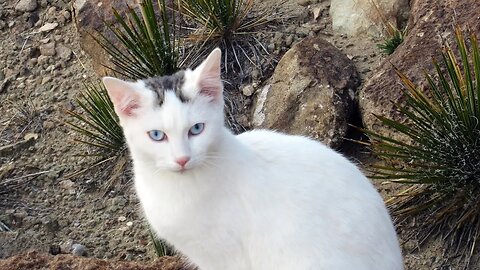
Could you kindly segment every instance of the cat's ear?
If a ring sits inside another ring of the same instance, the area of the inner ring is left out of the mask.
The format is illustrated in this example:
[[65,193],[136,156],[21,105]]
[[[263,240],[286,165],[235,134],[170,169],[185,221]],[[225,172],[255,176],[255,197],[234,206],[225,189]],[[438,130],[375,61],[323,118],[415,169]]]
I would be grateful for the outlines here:
[[131,82],[127,82],[116,78],[110,77],[103,77],[102,81],[106,88],[112,102],[114,106],[116,112],[119,117],[134,117],[138,108],[140,107],[140,100],[141,98],[138,92],[135,91]]
[[209,55],[195,70],[198,75],[198,85],[200,89],[199,94],[207,96],[212,98],[217,101],[223,99],[223,85],[221,79],[221,51],[219,48],[215,48]]

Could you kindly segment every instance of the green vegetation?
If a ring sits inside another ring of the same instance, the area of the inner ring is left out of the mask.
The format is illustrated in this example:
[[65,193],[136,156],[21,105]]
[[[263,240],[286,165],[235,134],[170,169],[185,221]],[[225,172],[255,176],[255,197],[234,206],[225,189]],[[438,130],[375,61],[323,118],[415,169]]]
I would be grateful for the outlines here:
[[125,140],[120,126],[118,118],[114,111],[113,105],[109,98],[105,88],[102,84],[97,85],[92,83],[85,85],[85,91],[81,93],[79,98],[75,101],[84,113],[80,113],[73,111],[66,111],[75,119],[77,123],[71,121],[67,123],[77,132],[84,135],[86,139],[75,139],[78,141],[93,146],[97,149],[101,150],[96,153],[103,157],[108,157],[122,152],[126,149]]
[[119,49],[116,42],[111,41],[100,33],[101,38],[96,40],[112,58],[112,62],[115,66],[112,70],[132,80],[138,79],[142,79],[159,75],[172,74],[178,70],[180,65],[179,60],[179,49],[175,27],[176,29],[175,11],[171,12],[172,16],[169,18],[166,5],[164,0],[157,0],[158,10],[156,13],[152,0],[144,0],[139,4],[141,15],[138,15],[133,7],[129,7],[126,18],[123,18],[117,10],[113,10],[116,21],[114,25],[106,25],[114,35],[115,39],[120,42],[121,46]]
[[407,232],[407,236],[419,239],[420,245],[431,237],[441,237],[448,253],[461,256],[467,268],[473,253],[478,252],[477,244],[480,237],[480,64],[480,54],[476,36],[472,35],[467,41],[458,28],[455,35],[458,52],[447,46],[442,53],[443,59],[442,64],[434,63],[436,75],[425,75],[428,85],[427,90],[423,90],[398,71],[397,72],[405,86],[406,106],[397,105],[399,112],[406,117],[407,122],[403,123],[380,116],[376,116],[382,123],[397,133],[405,137],[405,140],[386,137],[371,131],[365,131],[371,139],[371,147],[375,155],[386,160],[386,165],[377,165],[372,168],[373,178],[388,180],[406,185],[406,189],[393,198],[387,203],[400,224],[409,219],[415,217],[415,222],[418,227],[415,231]]
[[181,10],[188,16],[205,28],[202,34],[198,36],[205,39],[220,38],[228,40],[233,38],[234,34],[244,33],[252,30],[256,26],[265,22],[264,18],[248,18],[247,16],[252,10],[254,4],[253,0],[181,0]]
[[166,241],[155,236],[155,235],[151,228],[150,229],[150,236],[152,240],[154,247],[156,253],[158,257],[167,256],[172,256],[176,255],[176,252],[174,248],[170,245],[166,243]]
[[388,55],[391,55],[401,43],[403,43],[405,37],[407,33],[407,30],[400,30],[390,24],[389,23],[387,27],[387,31],[388,35],[387,36],[381,44],[377,44],[377,47],[384,53]]
[[[175,36],[174,26],[170,26],[166,11],[165,0],[158,0],[160,22],[157,17],[152,0],[145,0],[139,4],[141,15],[138,15],[133,7],[129,7],[126,18],[122,17],[118,11],[113,10],[116,21],[115,25],[106,25],[123,47],[117,48],[116,42],[109,40],[104,36],[96,40],[112,58],[113,71],[132,80],[141,79],[158,75],[172,74],[179,69],[178,45]],[[76,101],[83,112],[68,111],[77,121],[69,123],[75,131],[85,136],[85,139],[77,139],[77,141],[93,146],[98,150],[97,154],[104,158],[121,155],[126,148],[124,137],[112,104],[103,85],[86,84],[86,89]]]
[[254,4],[254,0],[179,0],[179,8],[182,13],[197,23],[198,27],[194,33],[190,35],[189,40],[200,44],[204,51],[210,52],[213,47],[220,46],[224,52],[225,64],[227,68],[227,62],[234,63],[241,69],[244,65],[243,61],[243,57],[254,65],[261,55],[268,52],[259,40],[254,37],[258,27],[271,22],[277,19],[279,15],[269,9],[262,12],[253,12]]

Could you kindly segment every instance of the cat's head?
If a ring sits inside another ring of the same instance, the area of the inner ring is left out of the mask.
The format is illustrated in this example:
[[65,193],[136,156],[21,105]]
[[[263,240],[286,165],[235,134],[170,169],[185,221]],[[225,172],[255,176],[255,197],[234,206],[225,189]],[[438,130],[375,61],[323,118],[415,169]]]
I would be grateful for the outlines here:
[[224,122],[223,113],[223,86],[220,75],[221,71],[221,51],[217,47],[197,68],[180,71],[170,76],[155,77],[135,82],[129,82],[110,77],[104,77],[103,82],[113,103],[129,147],[134,158],[147,162],[157,170],[180,172],[192,169],[203,164],[208,159],[210,152],[214,148],[223,129]]

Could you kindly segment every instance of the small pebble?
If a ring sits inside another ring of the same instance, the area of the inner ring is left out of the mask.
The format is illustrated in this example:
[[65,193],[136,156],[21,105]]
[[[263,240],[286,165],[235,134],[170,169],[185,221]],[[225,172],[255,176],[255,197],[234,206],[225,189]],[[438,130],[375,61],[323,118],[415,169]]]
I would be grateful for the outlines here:
[[61,253],[61,249],[59,245],[51,245],[49,248],[49,253],[52,255],[57,255]]
[[37,8],[37,4],[38,5],[36,0],[20,0],[15,6],[15,10],[23,12],[29,12],[33,11]]
[[41,55],[46,56],[54,56],[56,53],[55,46],[55,42],[51,42],[43,45],[40,45],[40,51]]
[[292,45],[294,39],[293,35],[288,35],[285,40],[285,44],[288,48],[289,47]]
[[87,254],[87,250],[85,246],[81,244],[73,244],[72,247],[72,254],[76,256],[86,256]]
[[56,52],[57,54],[62,60],[67,61],[71,59],[72,54],[72,50],[67,47],[62,45],[58,45],[56,48]]
[[49,120],[45,120],[47,121],[43,122],[43,128],[46,130],[50,130],[54,128],[55,126],[54,122],[53,122]]
[[305,7],[311,4],[311,1],[309,0],[298,0],[296,1],[298,5]]
[[248,96],[252,96],[255,91],[255,90],[252,84],[249,84],[242,87],[242,91],[243,95]]
[[65,10],[64,9],[61,13],[62,15],[67,21],[71,19],[71,15],[69,11]]
[[270,43],[267,47],[268,51],[272,52],[273,51],[275,50],[275,44],[274,43]]
[[52,78],[50,76],[46,76],[42,78],[42,80],[41,84],[43,85],[51,81]]

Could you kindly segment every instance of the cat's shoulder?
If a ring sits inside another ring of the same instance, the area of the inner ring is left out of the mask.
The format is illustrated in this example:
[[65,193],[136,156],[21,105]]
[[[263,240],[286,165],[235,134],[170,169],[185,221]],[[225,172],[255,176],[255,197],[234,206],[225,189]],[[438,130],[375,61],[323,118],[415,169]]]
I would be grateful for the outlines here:
[[253,130],[247,131],[237,135],[238,139],[245,142],[259,142],[276,141],[280,142],[285,141],[302,141],[306,142],[311,140],[307,138],[300,136],[294,135],[290,135],[283,133],[271,130],[261,129],[255,129]]
[[252,148],[257,149],[269,149],[273,150],[284,151],[288,150],[289,152],[304,151],[307,149],[310,149],[316,151],[326,151],[330,153],[331,149],[319,142],[309,138],[303,136],[295,135],[290,135],[274,131],[261,129],[256,129],[237,135],[237,138],[242,142]]

